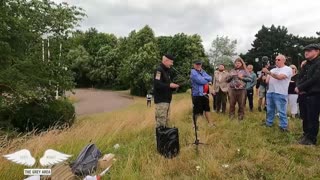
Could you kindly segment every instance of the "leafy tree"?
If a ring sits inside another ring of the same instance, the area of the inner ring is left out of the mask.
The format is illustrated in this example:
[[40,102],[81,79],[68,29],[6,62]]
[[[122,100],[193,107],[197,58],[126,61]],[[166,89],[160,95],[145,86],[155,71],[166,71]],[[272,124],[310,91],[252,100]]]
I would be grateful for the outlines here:
[[[111,87],[115,81],[117,74],[111,75],[115,71],[112,68],[118,69],[113,66],[114,62],[117,57],[115,57],[115,50],[118,46],[118,40],[116,36],[112,34],[103,33],[99,32],[95,28],[91,28],[84,33],[81,31],[76,31],[70,39],[69,38],[71,49],[76,51],[71,53],[69,57],[69,62],[74,65],[78,63],[73,61],[79,61],[71,58],[83,57],[87,64],[86,71],[82,68],[77,68],[73,67],[72,69],[75,73],[77,78],[76,81],[79,87],[83,86],[86,87],[88,86]],[[85,50],[88,54],[82,54]],[[78,49],[79,45],[83,48]],[[111,51],[110,55],[106,55]]]
[[[303,53],[302,49],[307,44],[320,42],[320,38],[310,37],[304,37],[294,36],[293,34],[289,34],[287,28],[283,26],[277,26],[272,25],[271,27],[267,27],[263,26],[262,27],[255,36],[256,38],[252,44],[252,48],[245,54],[240,55],[249,63],[255,64],[255,70],[260,70],[262,63],[262,57],[267,56],[270,62],[274,63],[273,61],[276,55],[280,53],[288,57],[288,64],[294,64],[299,67],[301,61],[303,57],[302,53]],[[259,61],[257,64],[255,61],[258,57]]]
[[90,71],[90,63],[92,59],[92,58],[82,45],[80,46],[75,49],[71,49],[67,55],[66,57],[68,64],[70,68],[74,73],[75,80],[78,84],[76,85],[81,86],[88,86],[92,85],[88,76],[88,74]]
[[227,37],[229,36],[224,37],[224,36],[221,37],[217,36],[212,42],[211,47],[209,51],[209,56],[208,54],[211,63],[214,65],[212,66],[216,66],[220,64],[224,64],[225,66],[230,68],[233,67],[233,63],[232,59],[237,53],[235,52],[236,48],[237,42],[236,40],[232,40]]
[[146,95],[149,90],[151,90],[152,86],[153,76],[154,70],[156,67],[159,60],[158,51],[156,44],[154,42],[150,42],[146,44],[145,45],[137,51],[139,52],[134,54],[129,58],[132,60],[130,66],[128,70],[128,72],[130,75],[130,86],[131,94],[139,95],[142,96]]
[[115,85],[115,81],[117,78],[119,66],[119,61],[118,56],[119,58],[119,52],[117,48],[112,49],[110,46],[105,46],[99,49],[96,57],[91,63],[91,69],[88,75],[91,81],[95,82],[99,85],[104,87],[109,86]]
[[138,95],[145,95],[149,89],[151,90],[153,72],[157,63],[160,59],[157,45],[156,44],[153,30],[148,26],[146,26],[137,32],[133,31],[129,34],[128,38],[122,39],[122,41],[119,48],[125,51],[121,51],[123,54],[121,62],[120,72],[119,77],[121,81],[129,84],[131,92],[131,94]]
[[79,33],[75,34],[75,37],[77,41],[78,39],[78,44],[75,45],[77,46],[82,45],[87,51],[91,56],[96,56],[101,47],[105,46],[109,46],[112,48],[114,48],[117,44],[117,40],[116,36],[112,34],[100,33],[94,28],[91,28],[84,33]]
[[[51,51],[51,55],[50,59],[46,58],[46,61],[43,61],[42,54],[42,37],[45,35],[51,35],[47,38],[59,44],[63,43],[68,35],[83,15],[82,10],[78,8],[65,3],[59,4],[50,1],[26,0],[8,0],[6,1],[1,1],[0,8],[0,48],[1,59],[0,74],[0,79],[1,107],[14,107],[19,104],[37,101],[44,102],[49,101],[54,98],[54,93],[57,87],[67,90],[73,88],[73,81],[71,72],[65,68],[63,57],[61,57],[61,51]],[[51,49],[45,46],[46,51]]]
[[[172,76],[175,81],[181,81],[181,79],[184,79],[184,83],[188,83],[189,82],[190,70],[193,66],[193,61],[196,60],[201,60],[204,62],[203,67],[209,74],[213,72],[213,68],[209,65],[209,61],[206,55],[205,56],[205,51],[203,47],[201,38],[200,36],[196,34],[192,35],[187,35],[183,33],[181,33],[173,36],[171,43],[171,46],[168,52],[176,56],[176,59],[174,63],[174,68],[178,70],[177,71],[173,71],[173,75]],[[186,84],[186,85],[178,89],[181,91],[184,91],[189,88],[189,84]],[[181,77],[185,77],[186,78],[181,78]]]

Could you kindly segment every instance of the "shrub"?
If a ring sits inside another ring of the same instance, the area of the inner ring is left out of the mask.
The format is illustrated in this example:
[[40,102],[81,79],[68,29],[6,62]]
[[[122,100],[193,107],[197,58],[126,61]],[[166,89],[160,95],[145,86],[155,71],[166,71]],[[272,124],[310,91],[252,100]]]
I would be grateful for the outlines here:
[[41,103],[34,102],[27,104],[23,104],[19,105],[16,111],[10,115],[11,124],[20,131],[42,130],[46,130],[52,126],[61,126],[66,124],[72,125],[74,120],[75,110],[74,106],[69,101],[65,100],[55,100],[45,104]]

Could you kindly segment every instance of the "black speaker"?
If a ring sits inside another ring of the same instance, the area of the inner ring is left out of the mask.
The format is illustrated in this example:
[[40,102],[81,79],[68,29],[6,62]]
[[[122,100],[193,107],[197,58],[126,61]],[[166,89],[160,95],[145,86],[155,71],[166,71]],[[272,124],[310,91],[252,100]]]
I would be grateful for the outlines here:
[[179,153],[180,148],[179,143],[179,133],[178,128],[172,127],[174,128],[164,127],[158,127],[157,129],[156,127],[156,132],[157,148],[158,152],[162,155],[167,158],[172,158],[178,155]]

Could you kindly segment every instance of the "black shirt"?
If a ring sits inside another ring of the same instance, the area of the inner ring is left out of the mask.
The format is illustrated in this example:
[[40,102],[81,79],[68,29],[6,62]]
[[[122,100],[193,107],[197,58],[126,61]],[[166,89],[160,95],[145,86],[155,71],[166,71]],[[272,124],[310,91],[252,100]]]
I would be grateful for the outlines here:
[[295,75],[291,77],[291,79],[288,90],[288,94],[298,94],[295,92],[297,77],[299,76]]
[[166,67],[161,63],[159,67],[155,70],[153,79],[154,81],[154,101],[156,104],[161,102],[170,103],[172,99],[172,90],[170,87],[171,80],[170,77],[170,69]]
[[309,95],[319,95],[320,93],[320,57],[318,57],[315,59],[310,61],[309,59],[306,63],[302,68],[301,72],[298,77],[297,86],[300,92],[306,92],[308,96]]

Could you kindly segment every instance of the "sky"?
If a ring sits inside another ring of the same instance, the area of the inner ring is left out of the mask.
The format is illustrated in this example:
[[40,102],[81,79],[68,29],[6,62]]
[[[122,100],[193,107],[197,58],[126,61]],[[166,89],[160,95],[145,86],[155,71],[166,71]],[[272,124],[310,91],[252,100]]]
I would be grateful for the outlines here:
[[91,27],[96,28],[99,32],[112,33],[118,36],[126,36],[133,30],[138,30],[148,24],[154,31],[156,36],[167,35],[173,35],[179,33],[194,34],[198,34],[202,37],[203,45],[207,51],[210,47],[212,41],[218,36],[228,36],[229,38],[237,40],[237,53],[245,53],[251,48],[251,44],[255,38],[255,34],[261,29],[262,25],[269,27],[273,24],[287,27],[289,32],[295,35],[304,36],[317,36],[315,32],[320,31],[320,0],[52,0],[58,3],[63,2],[83,8],[87,16],[80,22],[80,26],[76,29],[86,30]]

